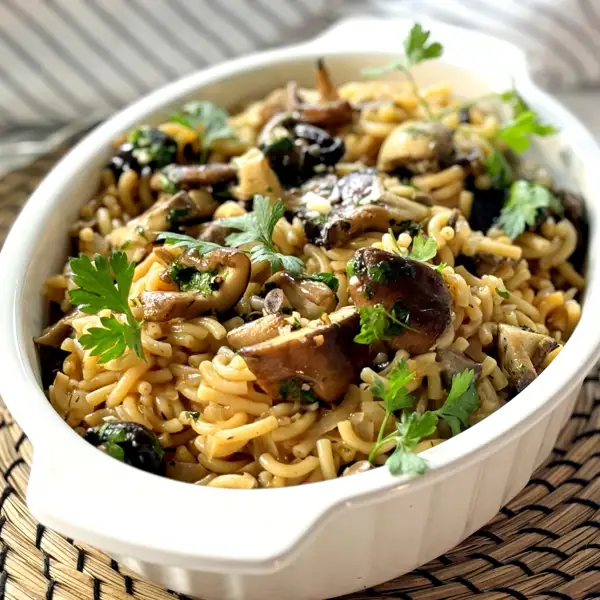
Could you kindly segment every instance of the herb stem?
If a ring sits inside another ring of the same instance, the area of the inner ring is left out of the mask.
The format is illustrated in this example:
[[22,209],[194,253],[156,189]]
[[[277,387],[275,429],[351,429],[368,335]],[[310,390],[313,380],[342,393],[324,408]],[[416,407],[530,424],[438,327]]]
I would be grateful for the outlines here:
[[410,70],[403,66],[402,69],[411,84],[412,90],[419,102],[428,119],[431,120],[434,118],[430,108],[427,102],[422,94],[414,76]]
[[384,441],[383,439],[383,435],[386,428],[389,420],[392,413],[387,411],[381,425],[376,441],[368,457],[368,462],[372,463],[378,451],[385,441],[389,438],[394,437],[395,433],[390,434]]

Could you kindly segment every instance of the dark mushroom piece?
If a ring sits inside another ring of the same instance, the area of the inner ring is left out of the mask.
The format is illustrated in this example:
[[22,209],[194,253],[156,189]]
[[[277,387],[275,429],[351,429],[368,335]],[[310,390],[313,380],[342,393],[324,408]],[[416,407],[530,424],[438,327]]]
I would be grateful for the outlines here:
[[569,261],[576,270],[580,271],[583,267],[588,247],[589,233],[589,226],[587,212],[583,198],[577,194],[563,190],[557,190],[555,193],[564,208],[564,216],[573,224],[577,231],[578,235],[576,248],[572,255],[569,257]]
[[87,430],[83,436],[86,441],[102,450],[111,456],[125,463],[145,471],[156,474],[162,474],[164,470],[164,452],[155,434],[144,426],[133,422],[110,422]]
[[392,171],[398,168],[407,169],[414,173],[424,173],[438,170],[442,167],[451,163],[454,153],[453,135],[451,129],[437,121],[406,121],[393,130],[384,141],[378,156],[378,169],[382,171]]
[[265,295],[263,303],[263,312],[268,315],[269,314],[284,313],[291,314],[293,307],[287,299],[283,291],[278,288],[274,288]]
[[289,82],[287,90],[287,101],[288,109],[293,112],[297,120],[314,125],[329,127],[335,127],[351,123],[354,117],[354,109],[349,102],[340,98],[335,87],[332,83],[327,69],[323,60],[319,59],[317,63],[317,74],[316,85],[319,96],[319,103],[312,104],[302,102],[298,94],[296,82]]
[[114,230],[106,236],[109,242],[113,248],[120,248],[126,245],[145,246],[155,241],[156,235],[160,232],[169,230],[174,225],[211,217],[218,204],[209,196],[192,192],[181,191],[171,196],[167,196],[159,200],[139,216],[131,220],[125,225]]
[[189,250],[172,262],[168,270],[171,280],[179,284],[180,291],[148,291],[140,293],[139,300],[145,320],[162,322],[177,318],[194,318],[206,313],[223,312],[231,308],[242,296],[247,286],[251,271],[250,259],[243,253],[233,249],[218,249],[203,257],[199,255],[195,249]]
[[160,181],[161,177],[166,177],[168,181],[182,189],[188,190],[211,186],[223,183],[234,181],[237,176],[237,170],[231,164],[219,163],[214,163],[203,165],[188,165],[170,164],[165,167],[162,172],[153,176],[151,183],[153,189],[162,189]]
[[447,386],[451,385],[453,376],[457,375],[467,369],[473,369],[475,378],[478,378],[481,372],[481,364],[474,361],[463,354],[454,350],[448,349],[436,351],[436,356],[444,382]]
[[333,166],[342,158],[345,152],[345,146],[342,138],[330,135],[327,131],[311,124],[298,122],[297,118],[291,113],[283,113],[273,118],[265,127],[259,137],[259,144],[262,151],[268,159],[269,163],[282,185],[286,187],[299,186],[314,175],[320,169]]
[[499,324],[497,332],[497,348],[500,366],[508,378],[510,388],[515,394],[520,392],[528,386],[538,375],[542,364],[548,354],[559,346],[558,342],[551,337],[514,326],[505,324]]
[[[296,310],[301,316],[311,320],[317,319],[324,313],[332,312],[335,308],[337,304],[337,298],[334,292],[324,283],[293,276],[285,272],[277,272],[267,280],[266,285],[275,285],[285,297],[294,310]],[[271,290],[265,299],[265,303],[270,295],[278,290]]]
[[316,327],[305,327],[252,346],[242,348],[239,353],[245,360],[248,367],[257,377],[256,383],[266,392],[277,398],[288,396],[286,390],[294,383],[310,388],[310,393],[320,400],[331,403],[339,399],[344,393],[349,385],[355,381],[360,367],[365,363],[365,347],[361,347],[353,342],[359,326],[359,317],[355,307],[346,307],[328,315],[330,322]]
[[336,247],[344,244],[350,239],[364,232],[370,231],[387,232],[390,228],[394,229],[403,222],[409,221],[420,222],[429,215],[429,209],[422,204],[399,196],[385,189],[380,179],[372,169],[352,173],[340,179],[328,198],[333,210],[323,217],[316,243],[330,247]]
[[78,309],[74,308],[55,323],[47,327],[39,337],[33,339],[37,345],[59,348],[64,340],[69,337],[72,331],[72,324],[74,320],[83,315],[83,313]]
[[405,315],[407,328],[402,328],[387,341],[394,350],[404,349],[413,354],[421,354],[430,350],[437,340],[444,332],[451,322],[451,313],[452,299],[442,277],[436,270],[425,264],[411,259],[405,258],[371,247],[366,247],[357,251],[350,263],[353,273],[350,279],[349,291],[356,307],[383,305],[387,311]]
[[225,227],[219,224],[215,220],[201,225],[197,236],[199,240],[215,243],[221,245],[225,245],[225,240],[234,230],[231,228]]
[[287,325],[286,315],[279,313],[277,314],[271,314],[245,324],[230,331],[227,335],[227,341],[230,347],[236,350],[264,342],[278,336],[281,328]]

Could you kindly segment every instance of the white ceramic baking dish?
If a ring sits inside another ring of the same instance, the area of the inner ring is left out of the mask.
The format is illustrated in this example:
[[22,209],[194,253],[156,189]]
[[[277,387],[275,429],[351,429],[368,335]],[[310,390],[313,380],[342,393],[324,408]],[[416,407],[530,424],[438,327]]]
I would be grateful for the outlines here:
[[[514,400],[480,424],[424,454],[431,469],[416,480],[391,476],[386,468],[338,480],[287,489],[259,490],[229,490],[200,487],[160,478],[119,463],[81,440],[55,413],[40,388],[37,362],[32,337],[43,329],[45,310],[40,293],[45,278],[60,269],[67,254],[67,228],[94,190],[114,136],[140,122],[159,117],[190,98],[205,98],[228,106],[256,98],[292,78],[304,84],[312,83],[314,59],[324,55],[337,82],[360,78],[361,68],[380,64],[397,55],[410,23],[395,20],[357,19],[346,21],[309,43],[242,58],[193,75],[158,90],[105,122],[65,157],[40,186],[21,213],[0,256],[3,286],[0,302],[0,391],[8,406],[32,442],[35,451],[27,500],[35,518],[64,534],[100,548],[143,575],[174,590],[211,599],[313,599],[335,596],[377,584],[409,571],[448,550],[483,525],[524,486],[533,471],[549,453],[571,409],[581,382],[599,354],[600,321],[593,312],[600,303],[598,210],[596,203],[588,203],[592,224],[587,296],[580,325],[553,365]],[[433,37],[445,44],[444,60],[424,64],[416,73],[423,84],[447,81],[464,97],[509,88],[513,76],[521,93],[563,133],[544,144],[544,159],[592,202],[600,193],[600,150],[581,124],[529,80],[522,55],[512,47],[486,36],[433,24]]]

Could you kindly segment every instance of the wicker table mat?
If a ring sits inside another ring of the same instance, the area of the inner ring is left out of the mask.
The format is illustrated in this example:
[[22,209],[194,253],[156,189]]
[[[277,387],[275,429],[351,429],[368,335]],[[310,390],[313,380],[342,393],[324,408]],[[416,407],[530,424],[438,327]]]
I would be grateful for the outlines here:
[[[490,600],[586,600],[600,597],[600,378],[597,369],[587,378],[573,415],[561,435],[551,457],[536,473],[526,488],[485,527],[449,553],[405,576],[348,598],[354,600],[402,598],[409,600],[451,600],[475,597]],[[184,597],[143,580],[99,551],[61,536],[37,523],[29,513],[24,500],[32,454],[31,445],[4,406],[0,405],[0,590],[0,599],[91,600],[165,600]],[[10,174],[0,180],[0,240],[4,238],[22,204],[57,158],[50,155],[27,168]]]

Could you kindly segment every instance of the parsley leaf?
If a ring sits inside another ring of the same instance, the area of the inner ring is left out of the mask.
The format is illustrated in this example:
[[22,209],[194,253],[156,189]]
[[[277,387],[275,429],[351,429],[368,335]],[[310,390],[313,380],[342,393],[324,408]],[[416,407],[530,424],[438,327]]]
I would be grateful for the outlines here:
[[437,252],[437,244],[434,238],[419,234],[417,236],[413,237],[411,250],[408,257],[419,262],[425,262],[433,258]]
[[238,232],[230,234],[226,239],[228,246],[237,247],[250,243],[258,243],[249,251],[252,262],[268,261],[272,272],[283,270],[287,271],[294,275],[299,275],[303,269],[303,262],[298,257],[286,255],[278,252],[276,247],[272,240],[273,232],[278,221],[284,216],[285,208],[279,199],[271,206],[270,198],[256,194],[254,198],[253,212],[238,216],[221,219],[217,222],[223,226],[238,230]]
[[429,106],[421,93],[415,79],[410,70],[421,62],[437,58],[441,56],[443,52],[443,47],[439,42],[428,43],[430,32],[425,30],[419,23],[415,23],[403,43],[405,56],[400,60],[393,61],[383,67],[366,69],[362,72],[367,75],[376,76],[392,71],[398,70],[403,72],[409,80],[414,92],[427,116],[432,119],[431,111]]
[[316,273],[309,275],[303,275],[303,279],[313,281],[324,283],[326,285],[334,292],[337,292],[339,287],[339,279],[332,273],[322,272],[320,273]]
[[440,273],[448,266],[447,263],[443,262],[441,263],[435,267],[435,270],[439,273]]
[[513,113],[513,118],[519,117],[522,113],[527,112],[532,110],[525,101],[518,93],[515,88],[513,88],[500,94],[499,93],[499,98],[504,102],[511,106]]
[[516,153],[519,154],[529,149],[532,135],[546,136],[555,134],[558,131],[551,125],[546,125],[541,123],[537,114],[530,110],[521,113],[516,117],[504,125],[496,135],[496,139],[502,142]]
[[95,254],[93,263],[86,254],[70,260],[70,265],[73,275],[73,281],[79,287],[69,291],[69,297],[72,303],[78,306],[81,311],[88,314],[95,314],[105,309],[125,315],[126,320],[123,324],[113,315],[101,318],[102,327],[91,328],[79,340],[83,347],[91,350],[92,356],[99,356],[99,362],[104,363],[122,355],[128,347],[134,350],[140,358],[144,358],[141,339],[141,325],[134,317],[128,302],[129,293],[133,279],[135,263],[129,263],[124,252],[119,251],[113,253],[108,261],[103,255]]
[[355,336],[354,341],[361,344],[370,344],[378,340],[384,340],[399,334],[402,329],[413,330],[408,324],[410,321],[410,315],[407,310],[401,303],[397,302],[389,312],[384,305],[379,303],[372,306],[364,306],[359,308],[360,322],[361,332]]
[[492,150],[485,160],[485,164],[487,172],[492,178],[492,188],[500,190],[505,189],[509,187],[514,179],[513,170],[503,153],[500,149],[493,147]]
[[168,232],[159,232],[157,235],[157,241],[163,241],[168,245],[175,247],[197,250],[201,255],[207,254],[222,247],[215,243],[199,240],[187,235]]
[[495,288],[496,293],[500,296],[505,299],[509,299],[510,298],[510,294],[506,289],[502,290],[498,288]]
[[549,190],[538,183],[522,180],[518,180],[513,183],[510,189],[509,196],[503,207],[498,220],[498,225],[512,240],[524,232],[527,226],[535,226],[539,209],[556,206],[557,201]]
[[468,415],[479,407],[479,399],[474,380],[474,369],[467,369],[453,376],[451,387],[446,400],[440,409],[436,411],[437,416],[441,417],[449,425],[453,435],[457,435],[461,430],[461,426],[466,427],[468,424]]
[[206,149],[211,147],[214,142],[221,139],[232,139],[237,137],[235,131],[227,122],[229,116],[227,112],[213,103],[208,101],[193,101],[184,105],[182,112],[171,114],[170,121],[179,123],[191,129],[202,132],[203,147]]

